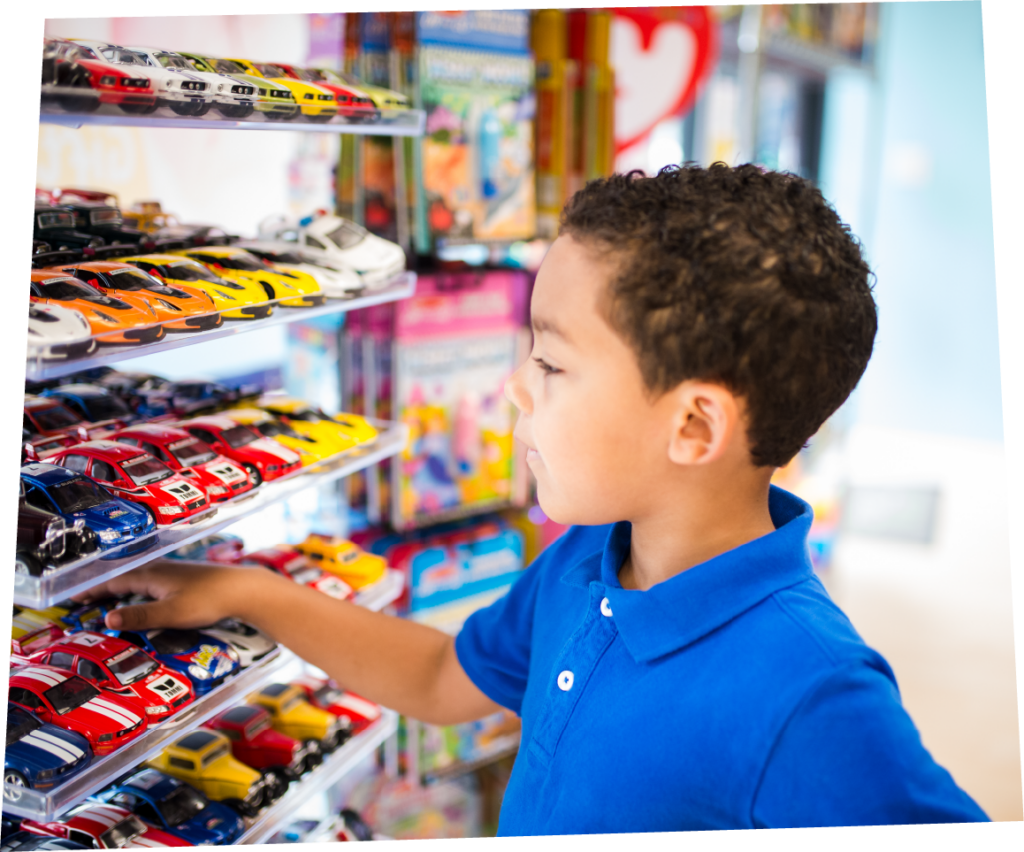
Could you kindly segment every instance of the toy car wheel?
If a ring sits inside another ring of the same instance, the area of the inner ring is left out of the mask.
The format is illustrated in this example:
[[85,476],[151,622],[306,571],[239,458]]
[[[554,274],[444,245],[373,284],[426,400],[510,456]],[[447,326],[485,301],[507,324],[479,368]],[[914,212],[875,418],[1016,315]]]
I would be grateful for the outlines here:
[[253,817],[257,815],[263,802],[262,794],[260,798],[256,803],[248,804],[239,799],[226,799],[222,800],[222,804],[226,805],[244,817]]
[[303,742],[306,747],[307,751],[304,763],[304,771],[310,771],[318,766],[322,764],[324,756],[320,741],[314,740],[307,740]]
[[265,803],[269,804],[277,800],[287,792],[289,785],[288,779],[280,772],[274,769],[269,769],[264,771],[264,791]]
[[30,554],[20,551],[16,554],[15,571],[16,574],[37,577],[42,575],[42,567],[39,561]]
[[4,798],[8,801],[17,801],[21,799],[21,794],[19,790],[10,788],[25,788],[29,786],[28,781],[24,774],[14,769],[5,769],[3,778],[4,780]]
[[331,753],[339,748],[343,741],[341,734],[337,730],[324,739],[321,744],[324,753]]
[[120,107],[123,112],[130,114],[139,114],[144,115],[154,113],[158,107],[158,104],[154,102],[153,104],[121,104]]
[[167,104],[174,113],[183,116],[193,116],[197,114],[197,106],[193,103],[171,102]]
[[207,114],[211,110],[214,105],[212,101],[207,101],[192,114],[198,116],[202,116]]
[[82,96],[62,96],[57,98],[57,102],[61,108],[68,112],[85,113],[90,113],[96,111],[100,104],[98,97]]
[[315,123],[325,123],[330,121],[334,116],[331,114],[321,114],[319,115],[313,115],[307,116],[308,120]]
[[250,463],[245,463],[243,466],[253,483],[254,488],[261,485],[263,480],[261,475],[257,468]]

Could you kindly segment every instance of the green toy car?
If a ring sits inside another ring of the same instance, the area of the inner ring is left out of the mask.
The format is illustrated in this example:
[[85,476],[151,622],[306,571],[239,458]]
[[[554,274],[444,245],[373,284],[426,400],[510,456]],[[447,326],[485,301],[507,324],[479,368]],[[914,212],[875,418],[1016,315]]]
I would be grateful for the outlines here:
[[[255,111],[263,114],[268,120],[291,120],[299,114],[299,107],[292,92],[282,87],[270,86],[267,79],[248,74],[245,68],[240,63],[203,54],[179,51],[178,55],[183,56],[196,70],[208,73],[225,74],[247,85],[255,87],[256,95]],[[219,109],[225,117],[242,117],[231,112],[229,107]]]

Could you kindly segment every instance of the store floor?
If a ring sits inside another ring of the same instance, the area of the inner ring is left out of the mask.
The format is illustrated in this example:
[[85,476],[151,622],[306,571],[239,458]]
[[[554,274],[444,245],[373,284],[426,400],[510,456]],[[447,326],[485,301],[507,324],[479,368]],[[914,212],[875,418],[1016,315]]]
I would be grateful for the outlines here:
[[893,667],[906,708],[919,728],[925,746],[995,821],[1024,819],[1010,577],[1005,473],[1000,445],[911,434],[862,432],[851,435],[845,454],[851,483],[874,487],[938,486],[940,497],[935,539],[926,545],[890,539],[848,535],[839,539],[832,567],[822,576],[830,592],[867,642],[881,652]]

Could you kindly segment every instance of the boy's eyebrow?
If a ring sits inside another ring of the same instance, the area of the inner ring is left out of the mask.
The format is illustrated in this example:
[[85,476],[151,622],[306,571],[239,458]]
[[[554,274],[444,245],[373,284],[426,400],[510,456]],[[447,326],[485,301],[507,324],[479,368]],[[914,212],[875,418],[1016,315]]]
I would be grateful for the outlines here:
[[542,317],[537,317],[531,316],[531,325],[534,333],[541,332],[547,333],[561,337],[565,342],[571,342],[571,339],[565,331],[553,321]]

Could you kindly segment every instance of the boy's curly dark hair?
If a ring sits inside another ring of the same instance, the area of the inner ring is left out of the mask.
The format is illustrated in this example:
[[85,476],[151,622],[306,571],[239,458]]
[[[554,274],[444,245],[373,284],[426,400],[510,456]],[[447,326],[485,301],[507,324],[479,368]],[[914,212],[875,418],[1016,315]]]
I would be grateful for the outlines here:
[[636,353],[647,392],[658,396],[688,378],[718,382],[747,401],[752,462],[758,466],[781,466],[790,461],[857,385],[871,354],[878,319],[869,281],[872,276],[857,241],[813,184],[792,174],[767,171],[751,164],[732,167],[717,162],[707,168],[692,165],[665,167],[653,178],[636,171],[590,182],[573,196],[562,211],[560,232],[610,254],[616,264],[610,287],[599,304],[608,322]]

